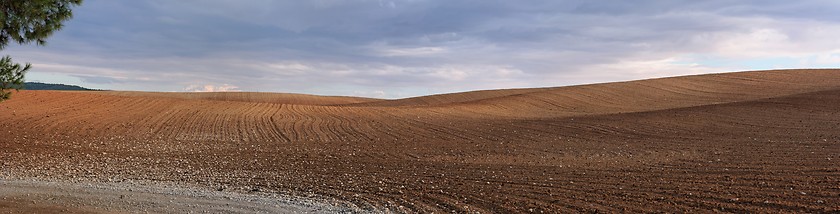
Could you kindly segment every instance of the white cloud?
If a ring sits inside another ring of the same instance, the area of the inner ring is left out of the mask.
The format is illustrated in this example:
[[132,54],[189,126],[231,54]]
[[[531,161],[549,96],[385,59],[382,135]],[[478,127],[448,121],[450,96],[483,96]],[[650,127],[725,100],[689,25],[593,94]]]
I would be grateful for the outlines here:
[[438,54],[446,53],[448,49],[441,47],[417,47],[415,48],[392,48],[381,50],[377,50],[384,56],[409,56],[407,57],[414,56],[428,56]]
[[725,68],[725,71],[720,68],[716,68],[704,66],[696,63],[692,63],[676,58],[666,58],[662,59],[633,61],[620,61],[615,63],[598,66],[593,69],[598,70],[611,71],[610,73],[616,74],[616,73],[625,75],[615,80],[620,80],[664,77],[710,73],[726,71],[732,71],[739,68]]
[[372,91],[354,91],[353,96],[361,97],[376,98],[386,98],[388,97],[388,93],[384,92],[386,91],[378,90],[374,90]]
[[217,85],[208,84],[204,85],[190,85],[185,88],[184,91],[191,92],[229,92],[242,91],[236,86],[227,84]]
[[724,57],[742,59],[768,57],[805,57],[820,53],[829,52],[840,46],[840,38],[835,35],[840,34],[840,25],[831,22],[761,17],[756,18],[721,17],[717,19],[725,20],[736,28],[728,30],[713,32],[702,32],[691,39],[698,45],[706,46],[711,49],[700,48],[695,51],[715,54]]
[[819,65],[830,65],[839,66],[840,64],[840,49],[828,52],[819,54],[814,58],[813,63]]

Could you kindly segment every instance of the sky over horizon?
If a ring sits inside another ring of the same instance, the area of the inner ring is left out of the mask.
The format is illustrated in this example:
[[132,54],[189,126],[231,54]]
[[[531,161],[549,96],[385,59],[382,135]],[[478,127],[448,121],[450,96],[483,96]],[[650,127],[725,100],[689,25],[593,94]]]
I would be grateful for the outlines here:
[[74,18],[65,23],[65,27],[48,39],[46,46],[9,45],[1,55],[12,55],[14,62],[31,62],[34,67],[27,75],[27,81],[73,84],[91,88],[146,91],[258,91],[393,98],[486,89],[560,86],[707,73],[790,68],[840,68],[840,1],[663,1],[569,1],[547,0],[508,1],[474,0],[453,1],[435,0],[313,0],[309,1],[233,0],[85,0],[82,6],[74,8]]

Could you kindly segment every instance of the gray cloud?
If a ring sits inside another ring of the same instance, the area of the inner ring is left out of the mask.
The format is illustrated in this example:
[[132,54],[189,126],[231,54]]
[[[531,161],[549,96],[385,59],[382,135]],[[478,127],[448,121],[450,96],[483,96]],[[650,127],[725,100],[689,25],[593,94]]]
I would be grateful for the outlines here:
[[50,39],[48,47],[14,47],[7,49],[8,54],[35,64],[34,75],[68,76],[83,85],[122,90],[177,91],[196,86],[207,88],[236,88],[240,90],[397,97],[456,91],[496,88],[551,86],[700,73],[783,67],[828,67],[840,65],[839,17],[834,15],[840,4],[830,1],[557,1],[550,0],[514,1],[355,0],[279,1],[264,0],[242,1],[207,0],[197,1],[121,1],[87,0],[63,30]]

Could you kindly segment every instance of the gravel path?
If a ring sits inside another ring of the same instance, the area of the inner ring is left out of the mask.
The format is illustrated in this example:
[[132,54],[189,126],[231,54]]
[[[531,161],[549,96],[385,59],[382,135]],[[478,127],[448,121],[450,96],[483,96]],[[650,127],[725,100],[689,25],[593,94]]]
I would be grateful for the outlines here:
[[335,205],[322,201],[269,194],[247,194],[218,191],[213,191],[190,187],[178,187],[165,184],[115,183],[92,183],[0,178],[0,213],[347,213],[360,211],[339,205]]

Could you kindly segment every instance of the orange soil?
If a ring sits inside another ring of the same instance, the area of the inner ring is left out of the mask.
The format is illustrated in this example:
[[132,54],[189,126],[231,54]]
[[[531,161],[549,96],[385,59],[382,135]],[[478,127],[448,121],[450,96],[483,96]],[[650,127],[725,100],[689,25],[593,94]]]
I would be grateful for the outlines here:
[[152,97],[171,98],[226,101],[256,102],[263,103],[289,104],[310,105],[333,105],[361,103],[379,101],[379,99],[355,97],[333,96],[320,96],[303,94],[281,93],[242,92],[187,92],[183,93],[167,92],[141,92],[119,91],[94,92],[94,93],[111,95],[137,97]]
[[483,212],[654,211],[676,212],[714,210],[742,212],[759,211],[823,212],[840,210],[840,76],[840,70],[779,70],[692,76],[554,88],[481,91],[393,100],[258,93],[183,93],[22,91],[0,105],[0,159],[3,169],[15,174],[56,178],[126,179],[178,181],[215,187],[336,198],[368,208],[410,212],[449,211]]

